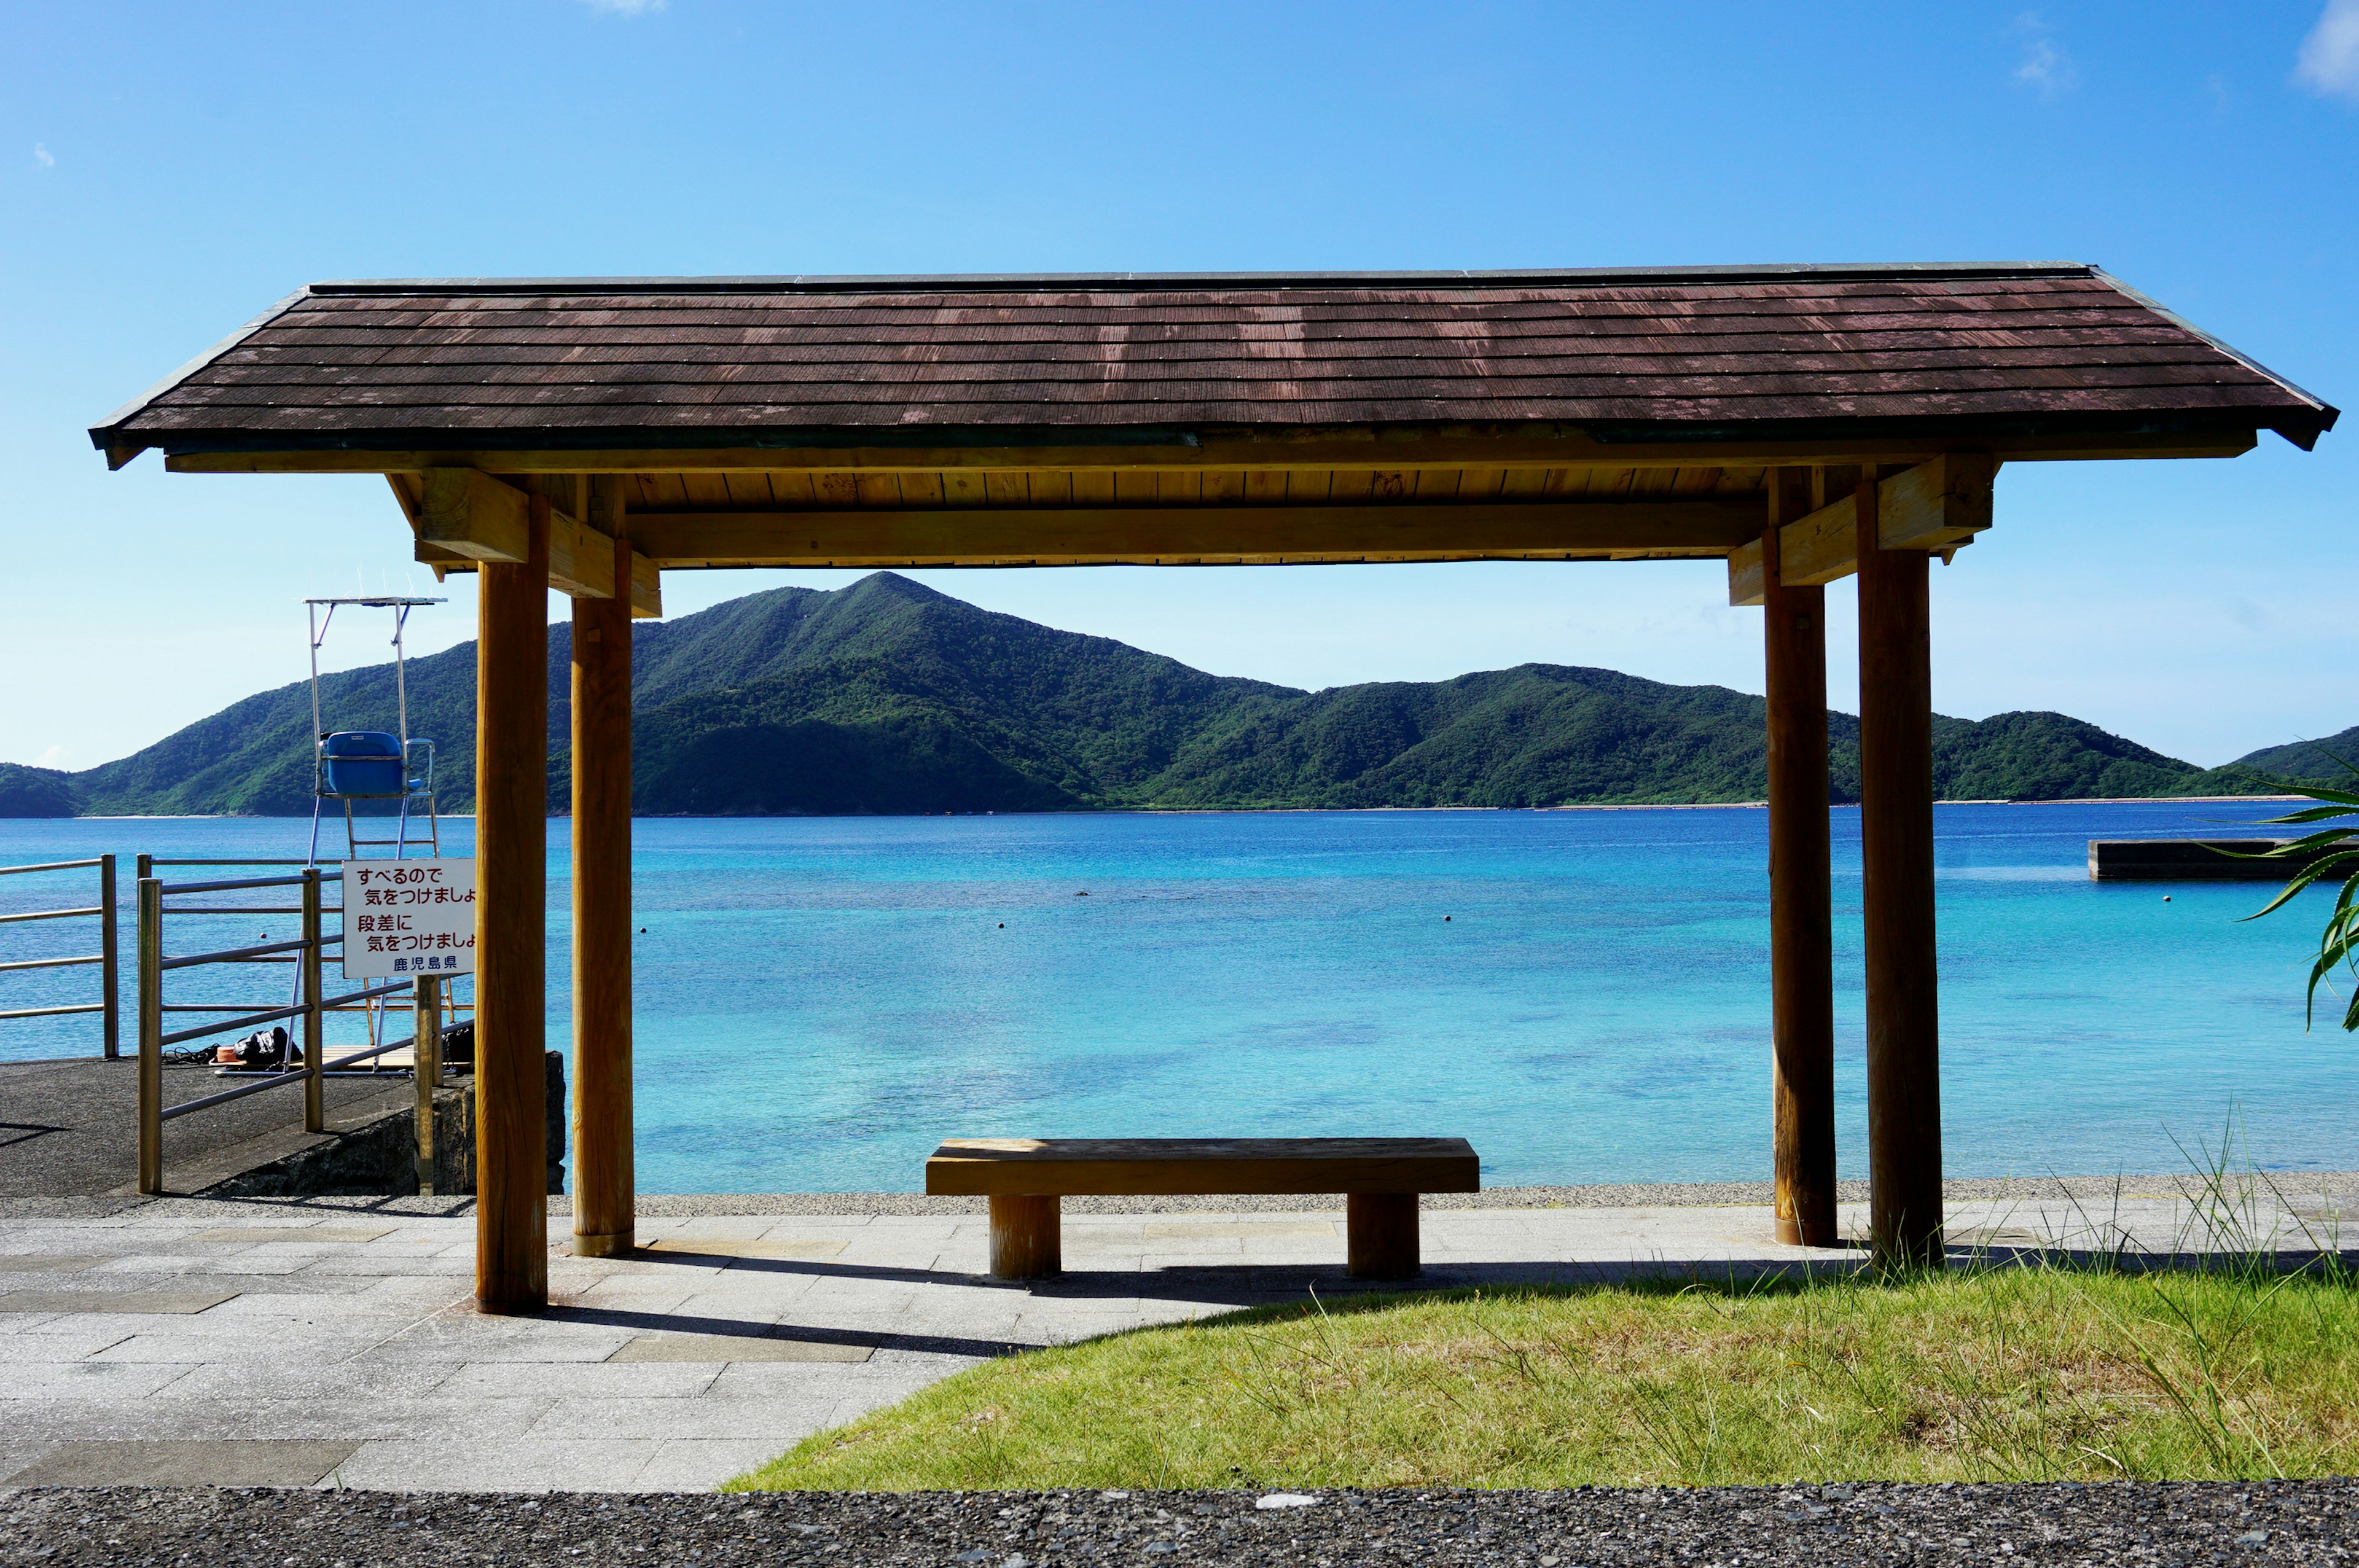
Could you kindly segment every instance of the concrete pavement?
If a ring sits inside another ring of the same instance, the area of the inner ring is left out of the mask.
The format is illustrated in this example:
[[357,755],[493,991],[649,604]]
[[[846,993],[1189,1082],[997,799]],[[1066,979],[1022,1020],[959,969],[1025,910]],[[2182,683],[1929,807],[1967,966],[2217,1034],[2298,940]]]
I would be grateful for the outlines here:
[[[1065,1219],[1066,1276],[1029,1289],[985,1280],[982,1216],[710,1214],[643,1218],[637,1257],[593,1260],[571,1257],[562,1218],[553,1221],[549,1309],[530,1317],[483,1315],[471,1305],[473,1223],[462,1200],[174,1200],[99,1216],[18,1214],[0,1220],[0,1479],[18,1484],[266,1484],[418,1489],[699,1490],[757,1465],[798,1441],[1006,1351],[1355,1288],[1343,1274],[1342,1215],[1332,1212],[1082,1214]],[[1763,1206],[1430,1209],[1422,1216],[1428,1287],[1855,1265],[1857,1250],[1777,1248]],[[1951,1237],[1965,1248],[2064,1247],[2165,1254],[2256,1241],[2294,1250],[2343,1244],[2331,1203],[2260,1191],[2225,1225],[2185,1196],[1952,1202]]]

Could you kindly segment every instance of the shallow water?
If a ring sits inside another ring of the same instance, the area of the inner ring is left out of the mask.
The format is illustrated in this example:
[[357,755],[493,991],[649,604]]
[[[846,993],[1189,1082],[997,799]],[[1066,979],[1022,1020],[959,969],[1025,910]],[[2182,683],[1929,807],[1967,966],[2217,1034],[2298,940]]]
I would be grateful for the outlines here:
[[[645,1191],[913,1190],[931,1147],[945,1135],[1464,1134],[1478,1147],[1487,1184],[1761,1179],[1768,1167],[1766,816],[1757,810],[1651,810],[640,821],[636,827],[638,1177]],[[2351,1087],[2359,1048],[2332,1024],[2304,1034],[2300,991],[2324,894],[2263,923],[2237,924],[2267,896],[2265,885],[2090,884],[2088,838],[2215,835],[2279,806],[2138,803],[1939,808],[1944,1143],[1952,1175],[2169,1170],[2239,1113],[2255,1159],[2277,1168],[2359,1169]],[[131,854],[300,854],[307,824],[280,819],[0,821],[0,865],[112,851]],[[1844,1175],[1865,1173],[1856,811],[1835,812],[1839,1154]],[[552,823],[549,1040],[568,1038],[564,823]],[[0,1021],[0,1060],[92,1051],[95,1022]],[[89,992],[91,970],[0,974],[0,1008]],[[0,959],[90,948],[87,921],[79,946],[60,929],[0,925]],[[0,881],[0,908],[66,901],[75,885],[64,877]]]

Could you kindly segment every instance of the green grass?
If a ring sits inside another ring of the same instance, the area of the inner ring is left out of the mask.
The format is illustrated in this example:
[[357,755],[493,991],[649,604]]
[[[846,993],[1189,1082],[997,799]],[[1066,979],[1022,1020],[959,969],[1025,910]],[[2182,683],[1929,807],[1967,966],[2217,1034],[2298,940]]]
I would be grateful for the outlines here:
[[1932,1275],[1457,1292],[1263,1309],[1019,1355],[974,1368],[845,1427],[815,1435],[733,1487],[825,1489],[1771,1484],[1875,1478],[1930,1481],[2241,1477],[2351,1473],[2359,1461],[2359,1288],[2339,1269],[2284,1276],[2254,1264],[2202,1273],[2001,1265]]

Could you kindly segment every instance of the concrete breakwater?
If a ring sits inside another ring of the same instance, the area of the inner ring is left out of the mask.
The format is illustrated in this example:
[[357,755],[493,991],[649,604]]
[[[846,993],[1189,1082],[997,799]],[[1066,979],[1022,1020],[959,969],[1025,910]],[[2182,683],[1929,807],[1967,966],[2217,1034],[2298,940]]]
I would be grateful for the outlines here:
[[[205,1189],[203,1195],[227,1198],[330,1195],[407,1195],[417,1192],[416,1108],[413,1102],[327,1135],[320,1144],[295,1152]],[[469,1076],[452,1079],[434,1092],[436,1195],[471,1195],[475,1190],[474,1079]],[[547,1093],[548,1194],[563,1194],[569,1113],[564,1054],[546,1053]]]
[[[406,1073],[328,1077],[324,1085],[327,1130],[314,1134],[302,1130],[299,1089],[292,1085],[166,1122],[164,1175],[168,1194],[216,1196],[405,1195],[416,1193],[414,1088]],[[0,1064],[0,1105],[5,1105],[5,1136],[0,1136],[0,1202],[67,1199],[136,1201],[136,1061],[93,1056]],[[473,1192],[473,1079],[462,1075],[437,1091],[437,1191],[459,1195]],[[548,1054],[549,1191],[562,1193],[569,1119],[564,1057]],[[165,1102],[179,1104],[216,1091],[223,1082],[209,1066],[168,1065],[163,1071]]]
[[2190,839],[2090,840],[2088,847],[2089,877],[2093,881],[2285,881],[2330,850],[2322,849],[2280,858],[2256,859],[2295,840],[2256,838]]

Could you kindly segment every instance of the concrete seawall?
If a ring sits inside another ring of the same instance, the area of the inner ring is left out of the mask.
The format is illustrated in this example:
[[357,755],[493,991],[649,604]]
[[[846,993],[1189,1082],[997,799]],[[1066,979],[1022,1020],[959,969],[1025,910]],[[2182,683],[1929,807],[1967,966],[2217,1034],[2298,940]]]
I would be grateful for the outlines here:
[[[300,1088],[293,1084],[165,1123],[164,1185],[168,1194],[217,1196],[407,1195],[416,1193],[413,1085],[406,1073],[328,1077],[324,1086],[328,1130],[315,1134],[302,1130]],[[6,1136],[0,1139],[0,1201],[136,1199],[137,1062],[129,1056],[118,1060],[87,1057],[0,1064],[0,1103],[6,1106]],[[437,1093],[438,1191],[462,1195],[473,1192],[473,1079],[452,1078]],[[548,1054],[549,1192],[562,1193],[569,1119],[564,1057]],[[223,1082],[208,1065],[166,1065],[163,1076],[166,1104],[182,1103],[219,1090]]]

